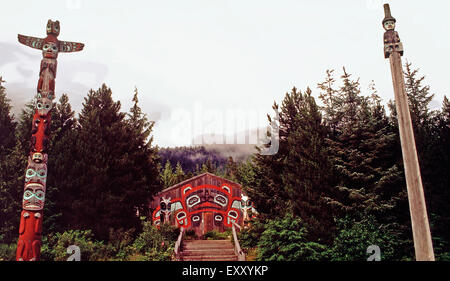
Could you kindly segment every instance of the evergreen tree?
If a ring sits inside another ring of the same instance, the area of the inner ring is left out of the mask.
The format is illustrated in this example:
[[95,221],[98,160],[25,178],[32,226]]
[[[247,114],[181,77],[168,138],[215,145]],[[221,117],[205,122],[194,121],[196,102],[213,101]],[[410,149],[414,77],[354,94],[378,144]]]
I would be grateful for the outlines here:
[[176,168],[175,169],[175,173],[174,175],[176,179],[176,183],[179,183],[187,179],[180,162],[177,162]]
[[431,160],[428,163],[427,171],[429,171],[428,186],[425,187],[427,204],[434,249],[437,260],[449,260],[450,254],[450,233],[448,226],[450,223],[450,208],[448,203],[450,199],[450,180],[448,175],[450,164],[450,103],[446,96],[444,96],[442,109],[437,115],[434,128],[433,127],[435,138],[433,138],[427,158]]
[[233,181],[236,181],[236,175],[238,167],[237,163],[234,161],[233,157],[230,156],[225,167],[225,177]]
[[72,109],[67,94],[63,94],[58,101],[58,103],[54,103],[52,113],[50,143],[48,165],[47,187],[46,194],[44,229],[49,232],[64,232],[67,228],[67,222],[63,220],[62,213],[71,209],[71,202],[78,199],[75,193],[71,198],[65,188],[70,184],[72,179],[67,176],[67,171],[70,170],[73,160],[73,155],[71,152],[76,141],[75,129],[77,128],[77,123],[75,117],[75,113]]
[[17,230],[20,216],[21,192],[23,189],[23,181],[21,185],[19,180],[23,180],[23,176],[20,175],[20,171],[23,171],[24,167],[23,157],[18,152],[16,148],[16,139],[15,134],[17,125],[11,112],[10,100],[7,98],[6,91],[2,84],[4,82],[0,76],[0,241],[6,243],[10,243],[17,239]]
[[171,164],[169,160],[167,160],[165,164],[165,166],[161,174],[161,179],[164,186],[164,188],[170,187],[171,186],[175,184],[176,179],[174,174],[173,173],[173,169]]
[[[67,194],[66,203],[72,205],[63,211],[63,218],[72,228],[85,229],[91,229],[100,239],[107,239],[110,228],[114,229],[125,228],[123,229],[139,228],[140,222],[135,211],[146,214],[148,201],[152,195],[160,189],[156,160],[156,151],[150,146],[149,142],[142,142],[146,138],[141,135],[145,130],[138,131],[138,124],[146,123],[143,118],[137,118],[137,107],[136,112],[131,114],[136,118],[125,119],[127,114],[120,112],[120,102],[113,102],[111,90],[105,85],[101,87],[96,91],[91,90],[85,100],[79,119],[79,125],[75,133],[75,141],[70,152],[71,159],[71,165],[66,175],[70,182],[64,189],[64,194]],[[144,125],[142,129],[148,129]]]
[[16,124],[14,121],[14,117],[9,110],[11,110],[10,101],[6,95],[6,89],[2,86],[3,81],[0,75],[0,160],[4,160],[4,158],[10,151],[14,146],[16,142],[15,135]]
[[336,81],[333,75],[334,70],[326,70],[326,76],[325,81],[321,83],[318,83],[318,87],[321,91],[319,97],[324,105],[321,109],[324,111],[323,117],[323,121],[329,128],[330,126],[332,134],[336,133],[337,126],[342,117],[342,112],[337,112],[338,105],[342,103],[341,98],[338,91],[333,87]]
[[[255,202],[258,212],[265,214],[271,218],[282,217],[286,214],[293,213],[301,218],[307,226],[309,238],[314,241],[327,240],[331,238],[329,234],[332,227],[332,210],[327,206],[330,199],[329,172],[329,163],[326,153],[324,139],[326,131],[321,122],[321,115],[309,88],[304,95],[294,87],[291,92],[287,93],[280,108],[276,102],[273,107],[279,114],[279,152],[274,155],[256,155],[254,160],[255,164],[253,171],[257,180],[247,188],[250,197]],[[273,121],[269,117],[269,122]]]

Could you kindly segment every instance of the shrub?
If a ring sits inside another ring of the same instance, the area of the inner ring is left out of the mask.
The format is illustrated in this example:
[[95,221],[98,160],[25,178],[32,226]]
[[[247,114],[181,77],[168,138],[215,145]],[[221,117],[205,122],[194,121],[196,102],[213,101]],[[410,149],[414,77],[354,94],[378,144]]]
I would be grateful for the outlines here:
[[376,245],[380,247],[381,253],[381,260],[391,260],[395,251],[396,245],[394,244],[396,240],[394,236],[390,234],[389,229],[384,229],[382,225],[378,226],[376,219],[372,216],[368,216],[359,221],[357,221],[347,216],[347,217],[337,220],[338,232],[329,253],[331,261],[366,261],[369,256],[366,251],[370,245]]
[[307,233],[307,229],[303,226],[300,218],[296,218],[291,214],[287,214],[284,218],[268,221],[266,228],[263,232],[257,245],[258,247],[258,254],[257,259],[261,261],[311,261],[326,260],[326,248],[325,246],[315,242],[306,241]]
[[50,234],[43,236],[41,252],[41,260],[54,261],[65,261],[71,254],[67,254],[67,248],[71,245],[75,245],[79,247],[82,261],[102,261],[111,259],[114,256],[113,251],[113,247],[109,245],[105,245],[102,241],[97,241],[93,240],[93,235],[91,230],[70,230],[60,233]]
[[265,229],[265,225],[264,222],[257,219],[253,219],[251,224],[247,227],[241,230],[238,234],[238,238],[241,248],[246,252],[256,247],[261,237],[261,236]]
[[16,258],[16,254],[17,244],[15,243],[11,244],[0,244],[0,261],[15,261]]
[[179,233],[179,229],[173,226],[166,224],[161,225],[159,229],[153,226],[151,222],[143,222],[143,230],[136,239],[132,245],[132,253],[129,258],[129,260],[154,261],[170,261],[174,250],[174,245]]
[[216,230],[212,230],[207,232],[202,236],[203,239],[210,240],[223,240],[230,239],[231,234],[231,230],[227,230],[224,232],[219,232]]

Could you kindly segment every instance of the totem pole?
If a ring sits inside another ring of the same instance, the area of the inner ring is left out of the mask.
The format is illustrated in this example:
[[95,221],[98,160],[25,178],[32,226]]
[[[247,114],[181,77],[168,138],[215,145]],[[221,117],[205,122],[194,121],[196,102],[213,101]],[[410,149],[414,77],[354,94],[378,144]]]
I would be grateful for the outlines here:
[[37,49],[42,50],[43,58],[40,65],[39,78],[37,88],[37,99],[35,103],[35,112],[33,117],[31,134],[32,132],[30,151],[28,158],[28,164],[25,176],[25,182],[19,231],[19,237],[16,255],[16,260],[21,261],[34,261],[39,260],[41,243],[43,211],[46,189],[47,165],[48,156],[47,152],[49,141],[51,114],[52,107],[55,94],[55,80],[57,68],[57,57],[59,52],[70,52],[81,51],[85,45],[81,43],[62,41],[57,40],[60,30],[59,20],[55,22],[48,20],[46,31],[47,31],[47,37],[43,39],[28,36],[18,35],[19,42],[30,47]]
[[160,206],[161,214],[160,221],[161,219],[161,224],[166,223],[170,223],[171,207],[171,197],[165,198],[167,197],[162,197],[160,200]]
[[403,54],[403,46],[395,29],[396,19],[391,16],[389,4],[384,4],[385,17],[381,23],[386,31],[384,34],[384,56],[390,60],[398,120],[402,152],[411,218],[416,261],[434,261],[434,255],[430,230],[427,213],[425,200],[416,148],[413,129],[405,87],[401,57]]

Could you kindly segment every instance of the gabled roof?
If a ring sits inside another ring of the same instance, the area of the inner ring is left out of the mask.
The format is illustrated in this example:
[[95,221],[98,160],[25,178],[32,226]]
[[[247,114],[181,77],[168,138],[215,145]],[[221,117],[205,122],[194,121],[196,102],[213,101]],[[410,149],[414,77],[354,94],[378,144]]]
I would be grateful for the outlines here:
[[210,176],[214,178],[219,179],[224,181],[238,186],[241,188],[243,187],[239,184],[230,180],[218,176],[208,172],[205,172],[205,173],[195,176],[181,182],[162,190],[155,195],[155,196],[162,193],[166,192],[170,190],[178,188],[192,181],[203,177]]

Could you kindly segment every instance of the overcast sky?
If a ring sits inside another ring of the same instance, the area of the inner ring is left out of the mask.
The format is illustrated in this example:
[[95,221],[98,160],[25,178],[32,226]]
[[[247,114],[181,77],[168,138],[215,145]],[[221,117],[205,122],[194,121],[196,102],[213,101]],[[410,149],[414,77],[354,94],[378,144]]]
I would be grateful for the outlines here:
[[[134,86],[140,91],[140,106],[156,123],[154,134],[155,143],[161,146],[190,145],[195,136],[206,133],[231,134],[267,125],[266,118],[274,101],[280,103],[285,93],[295,86],[300,89],[312,88],[314,96],[318,95],[317,83],[324,79],[326,69],[334,69],[337,76],[341,76],[343,65],[355,79],[359,77],[364,91],[373,79],[384,102],[394,98],[388,59],[384,60],[382,37],[383,1],[375,0],[306,1],[283,0],[277,1],[245,0],[91,1],[82,0],[36,1],[2,1],[0,23],[2,27],[0,42],[0,74],[7,82],[5,86],[16,110],[34,96],[41,56],[38,51],[17,43],[17,33],[44,38],[47,19],[59,20],[61,24],[60,40],[83,42],[86,48],[80,53],[59,54],[56,87],[57,97],[66,92],[74,109],[78,112],[89,89],[98,89],[103,82],[113,89],[113,99],[120,100],[124,111],[130,109]],[[397,29],[405,49],[403,60],[408,60],[421,70],[436,97],[431,105],[439,109],[444,95],[448,93],[450,82],[448,71],[450,59],[450,3],[446,1],[395,0],[390,2],[393,16],[397,19]]]

